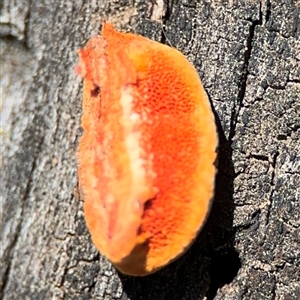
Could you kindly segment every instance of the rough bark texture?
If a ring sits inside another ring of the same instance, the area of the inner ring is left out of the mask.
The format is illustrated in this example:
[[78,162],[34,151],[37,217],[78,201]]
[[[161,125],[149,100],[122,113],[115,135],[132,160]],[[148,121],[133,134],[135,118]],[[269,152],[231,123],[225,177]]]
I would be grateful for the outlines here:
[[[69,0],[59,1],[3,0],[1,4],[1,89],[2,93],[1,122],[2,155],[1,174],[1,298],[6,300],[21,299],[269,299],[300,299],[300,98],[300,2],[290,0],[234,0],[230,1],[162,0],[123,0],[97,1]],[[195,243],[184,256],[157,273],[144,278],[133,278],[121,275],[93,248],[83,218],[82,203],[73,197],[73,189],[76,184],[76,147],[80,136],[81,96],[81,80],[73,72],[77,59],[76,49],[82,47],[91,36],[99,32],[102,18],[113,21],[119,29],[132,31],[173,46],[183,52],[198,70],[215,110],[220,141],[215,201],[209,218]]]

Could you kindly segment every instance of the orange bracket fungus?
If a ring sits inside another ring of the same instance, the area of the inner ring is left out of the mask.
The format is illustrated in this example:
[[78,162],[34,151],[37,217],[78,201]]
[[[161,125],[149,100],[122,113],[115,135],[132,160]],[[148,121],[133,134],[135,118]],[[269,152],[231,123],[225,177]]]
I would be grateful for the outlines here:
[[215,165],[217,139],[216,128],[211,107],[196,70],[179,51],[162,44],[134,34],[116,32],[111,24],[104,22],[101,36],[92,37],[84,48],[78,51],[80,60],[76,70],[84,79],[82,127],[85,131],[80,141],[78,155],[79,168],[78,173],[79,183],[84,199],[84,209],[85,219],[94,244],[122,273],[138,276],[143,276],[155,272],[184,253],[195,238],[207,217],[214,190]]

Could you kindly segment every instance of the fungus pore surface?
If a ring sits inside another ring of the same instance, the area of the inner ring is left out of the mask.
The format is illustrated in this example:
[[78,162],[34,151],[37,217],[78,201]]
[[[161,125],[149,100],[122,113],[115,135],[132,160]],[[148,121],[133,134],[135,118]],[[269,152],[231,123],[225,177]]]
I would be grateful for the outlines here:
[[142,276],[154,272],[175,259],[183,253],[195,238],[206,218],[213,197],[217,140],[214,118],[207,96],[195,69],[179,51],[137,35],[115,31],[111,24],[104,22],[101,36],[92,37],[84,48],[79,51],[79,63],[75,70],[84,78],[82,126],[84,130],[79,146],[78,157],[79,167],[78,171],[79,185],[83,195],[85,220],[94,244],[121,272],[131,275]]

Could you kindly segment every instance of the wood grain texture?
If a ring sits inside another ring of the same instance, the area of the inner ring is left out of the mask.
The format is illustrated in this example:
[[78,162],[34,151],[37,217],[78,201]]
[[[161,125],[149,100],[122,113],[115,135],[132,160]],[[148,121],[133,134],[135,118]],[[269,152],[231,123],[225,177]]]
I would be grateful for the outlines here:
[[[191,1],[185,0],[163,1],[68,1],[27,1],[1,2],[1,85],[3,102],[1,109],[1,157],[1,299],[240,299],[300,299],[300,241],[299,237],[300,217],[300,118],[300,15],[299,1]],[[144,278],[135,278],[119,275],[104,258],[100,256],[91,243],[83,218],[82,203],[73,197],[73,189],[77,182],[76,149],[81,132],[80,125],[82,84],[73,71],[77,61],[76,49],[81,48],[91,36],[100,31],[101,21],[103,17],[114,22],[119,29],[132,31],[173,46],[184,53],[197,69],[215,109],[220,141],[215,201],[209,218],[197,240],[187,253],[178,260],[157,273]]]

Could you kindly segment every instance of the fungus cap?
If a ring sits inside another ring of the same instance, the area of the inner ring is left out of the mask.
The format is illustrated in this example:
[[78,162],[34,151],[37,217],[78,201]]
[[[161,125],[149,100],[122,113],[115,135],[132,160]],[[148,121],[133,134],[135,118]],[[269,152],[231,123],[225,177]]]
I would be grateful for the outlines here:
[[95,246],[122,272],[130,275],[143,276],[156,271],[172,261],[185,252],[196,236],[206,219],[213,196],[217,139],[216,128],[211,107],[196,70],[179,51],[135,34],[116,32],[111,24],[104,22],[101,36],[92,37],[84,48],[78,51],[80,60],[76,70],[84,79],[82,126],[84,131],[79,144],[78,158],[79,166],[78,170],[79,184],[84,196],[84,212],[86,223]]

